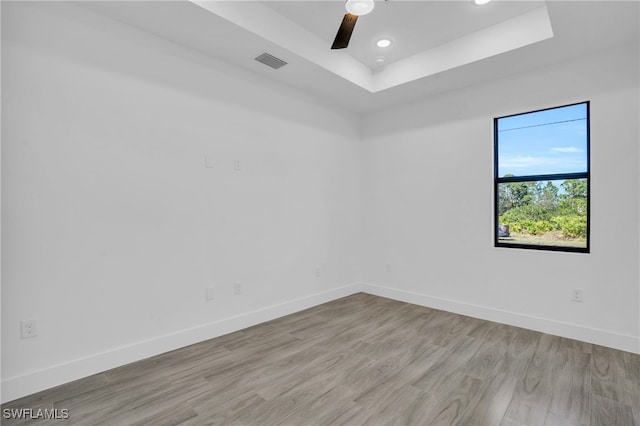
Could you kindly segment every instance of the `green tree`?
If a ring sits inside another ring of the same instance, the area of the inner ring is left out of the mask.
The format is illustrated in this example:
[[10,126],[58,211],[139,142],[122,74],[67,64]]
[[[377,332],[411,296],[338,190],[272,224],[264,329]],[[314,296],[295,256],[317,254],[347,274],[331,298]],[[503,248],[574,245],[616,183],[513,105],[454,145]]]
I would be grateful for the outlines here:
[[573,179],[564,181],[561,185],[565,192],[566,193],[562,195],[566,198],[586,198],[587,194],[587,181],[584,179]]
[[586,216],[587,206],[586,202],[587,192],[587,181],[583,179],[579,179],[575,180],[566,180],[561,185],[564,191],[564,193],[560,195],[560,200],[558,206],[558,214],[566,216]]
[[541,188],[540,194],[538,199],[538,203],[544,208],[549,211],[553,211],[557,208],[558,202],[558,196],[559,188],[550,181],[548,181],[546,185]]
[[[513,208],[520,207],[533,204],[543,190],[538,182],[513,182],[499,184],[498,192],[499,202],[499,215]],[[504,176],[507,177],[513,177],[512,173]]]

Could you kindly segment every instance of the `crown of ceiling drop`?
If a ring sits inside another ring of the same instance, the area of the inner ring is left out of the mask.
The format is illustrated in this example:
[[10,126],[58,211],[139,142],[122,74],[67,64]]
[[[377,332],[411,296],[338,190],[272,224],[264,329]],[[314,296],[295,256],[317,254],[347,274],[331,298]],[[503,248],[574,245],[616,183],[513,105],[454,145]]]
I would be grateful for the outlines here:
[[[327,70],[372,93],[377,92],[526,46],[554,37],[545,1],[533,2],[535,7],[525,12],[450,40],[391,63],[387,62],[382,70],[366,65],[349,54],[352,49],[332,50],[328,48],[327,41],[297,22],[280,13],[287,4],[300,2],[275,2],[241,1],[221,1],[189,0],[194,4]],[[383,18],[389,7],[394,5],[394,1],[382,2],[384,7],[377,7],[366,18],[378,15]],[[319,22],[316,18],[315,23],[332,27],[336,22]],[[426,10],[433,4],[445,2],[421,2]],[[448,2],[453,3],[468,3],[469,7],[481,7],[469,2]],[[274,6],[278,3],[282,3],[280,11]],[[342,14],[346,10],[342,2]]]

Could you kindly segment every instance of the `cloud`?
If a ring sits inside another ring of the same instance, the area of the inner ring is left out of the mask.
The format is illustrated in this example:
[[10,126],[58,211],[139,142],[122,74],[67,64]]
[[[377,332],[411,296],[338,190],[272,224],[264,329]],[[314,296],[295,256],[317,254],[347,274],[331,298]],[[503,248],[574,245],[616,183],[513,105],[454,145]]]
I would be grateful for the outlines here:
[[516,168],[524,168],[538,166],[546,166],[553,165],[558,163],[557,159],[548,157],[520,156],[513,157],[501,157],[499,167]]
[[579,148],[575,147],[555,147],[551,150],[555,152],[566,153],[579,153],[583,152],[583,150]]
[[500,158],[499,167],[502,169],[533,169],[539,171],[549,168],[565,169],[584,168],[586,169],[585,160],[581,158],[575,158],[571,157],[567,158],[544,156],[504,156]]

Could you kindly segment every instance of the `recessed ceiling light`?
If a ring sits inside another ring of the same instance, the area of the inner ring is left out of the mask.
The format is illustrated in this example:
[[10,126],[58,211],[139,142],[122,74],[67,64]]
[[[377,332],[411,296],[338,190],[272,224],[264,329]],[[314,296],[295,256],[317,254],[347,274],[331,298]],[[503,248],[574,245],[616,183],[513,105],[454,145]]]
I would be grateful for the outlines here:
[[376,44],[377,46],[383,48],[390,46],[391,42],[389,39],[381,39],[376,42]]
[[484,5],[490,2],[492,0],[474,0],[474,3],[477,5]]
[[348,13],[359,16],[365,15],[369,13],[373,10],[374,6],[374,0],[347,0],[345,7]]

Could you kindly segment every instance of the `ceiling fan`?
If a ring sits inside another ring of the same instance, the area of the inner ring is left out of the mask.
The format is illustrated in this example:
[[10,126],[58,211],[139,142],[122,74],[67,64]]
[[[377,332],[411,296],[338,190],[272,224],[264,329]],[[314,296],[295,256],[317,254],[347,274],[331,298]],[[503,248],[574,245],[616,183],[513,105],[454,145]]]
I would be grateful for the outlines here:
[[374,0],[346,0],[345,7],[347,12],[344,16],[333,43],[330,49],[342,49],[347,47],[356,23],[359,16],[365,15],[371,12],[374,7]]

